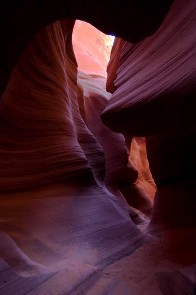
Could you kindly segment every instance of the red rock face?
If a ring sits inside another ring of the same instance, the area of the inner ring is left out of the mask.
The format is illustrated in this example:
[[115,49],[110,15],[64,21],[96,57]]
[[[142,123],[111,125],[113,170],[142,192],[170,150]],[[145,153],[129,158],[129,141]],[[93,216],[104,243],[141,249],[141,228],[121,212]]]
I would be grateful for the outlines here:
[[[185,4],[184,1],[176,1],[159,29],[154,35],[136,44],[126,42],[121,51],[120,63],[118,69],[117,77],[113,86],[117,88],[102,116],[103,121],[111,128],[117,132],[131,133],[132,135],[145,136],[157,132],[168,132],[182,130],[191,130],[195,132],[194,114],[193,110],[195,105],[194,94],[195,96],[195,68],[192,61],[195,55],[195,24],[194,20],[195,8],[194,1],[190,1]],[[118,50],[113,49],[114,54],[119,61],[119,55]],[[189,120],[183,120],[188,113]],[[118,48],[121,40],[114,45]],[[187,107],[187,99],[189,103]]]
[[[195,80],[194,58],[195,54],[195,1],[175,0],[167,15],[171,1],[148,1],[148,5],[140,7],[140,2],[131,2],[129,10],[126,2],[107,1],[111,6],[111,15],[102,9],[102,3],[85,0],[85,5],[79,1],[67,1],[67,7],[57,1],[16,5],[5,4],[0,11],[2,23],[0,29],[2,44],[0,48],[0,88],[1,92],[0,111],[0,256],[22,277],[39,275],[39,280],[23,281],[21,285],[28,294],[48,294],[50,289],[59,294],[68,294],[86,292],[96,276],[108,264],[131,253],[149,239],[139,228],[138,224],[146,225],[145,221],[151,212],[155,188],[156,193],[150,227],[164,237],[167,245],[174,247],[188,239],[187,247],[179,247],[175,258],[184,255],[187,248],[189,259],[184,262],[189,265],[195,262],[195,171]],[[109,38],[91,27],[89,33],[91,40],[85,41],[82,36],[87,35],[87,25],[77,24],[73,35],[74,19],[78,18],[92,23],[105,32],[117,34],[106,73],[109,50],[103,43]],[[0,287],[4,294],[16,292],[14,284]],[[160,289],[165,290],[163,281],[167,275],[163,274],[159,276]],[[10,270],[0,261],[1,274]],[[168,229],[163,236],[162,229]]]
[[[63,35],[63,23],[61,29],[61,24],[57,23],[40,32],[31,42],[19,60],[11,79],[5,92],[1,99],[1,123],[2,145],[7,147],[1,153],[1,191],[9,191],[20,190],[50,182],[52,177],[54,182],[77,174],[77,170],[85,174],[84,168],[88,170],[87,163],[77,139],[76,129],[73,117],[71,113],[73,109],[78,112],[74,102],[77,86],[76,80],[77,74],[76,64],[71,47],[71,38],[74,21],[64,23],[69,27],[66,30],[66,39]],[[77,152],[77,162],[78,168],[72,166],[72,162]],[[67,170],[67,176],[64,175],[63,169]],[[11,173],[8,163],[9,162],[12,167]],[[53,48],[53,42],[58,45]],[[6,129],[6,137],[3,136]],[[70,146],[72,140],[72,147],[70,150]],[[55,71],[52,69],[55,65]],[[56,154],[58,149],[59,155]]]
[[116,88],[114,84],[114,82],[117,76],[117,72],[120,62],[121,51],[123,46],[123,45],[127,42],[120,38],[118,38],[116,37],[113,45],[109,63],[108,62],[107,71],[107,82],[106,86],[107,90],[108,91],[112,93],[116,90]]
[[107,34],[112,34],[126,39],[130,41],[137,42],[154,33],[160,25],[168,11],[173,0],[160,0],[158,4],[152,0],[144,7],[139,3],[134,2],[130,4],[125,0],[119,4],[119,1],[108,0],[104,5],[110,8],[110,16],[108,19],[108,10],[103,10],[103,5],[102,1],[98,1],[92,4],[91,0],[85,0],[85,3],[79,0],[66,2],[53,0],[39,3],[32,0],[27,5],[24,1],[19,5],[8,2],[4,2],[1,6],[0,14],[1,24],[0,29],[1,39],[0,56],[2,56],[0,71],[0,94],[4,91],[10,77],[12,71],[20,55],[31,39],[40,29],[49,24],[61,19],[80,19],[90,23]]
[[[123,197],[118,186],[119,182],[125,181],[131,184],[137,176],[136,171],[127,166],[128,158],[124,137],[113,132],[103,125],[100,116],[110,96],[105,89],[106,79],[98,75],[95,77],[81,72],[77,73],[77,66],[72,46],[71,40],[74,21],[59,21],[41,30],[31,41],[21,56],[4,93],[1,98],[0,111],[0,140],[1,144],[0,155],[1,162],[0,179],[1,204],[0,209],[0,252],[4,260],[21,276],[46,275],[68,268],[71,272],[72,265],[76,262],[83,270],[78,277],[89,275],[99,263],[107,264],[125,253],[132,251],[148,238],[142,233],[130,219],[130,215],[139,216],[137,212],[129,206]],[[70,284],[74,287],[74,281],[72,277]],[[134,242],[129,236],[134,234]]]
[[105,77],[107,76],[106,69],[110,57],[110,53],[112,46],[112,38],[109,36],[104,34],[91,25],[87,23],[80,21],[76,21],[73,32],[72,38],[74,51],[77,61],[79,70],[88,74],[95,75],[99,75]]
[[[196,6],[193,1],[184,2],[180,1],[175,1],[163,23],[154,35],[136,44],[122,41],[118,39],[114,45],[111,61],[108,67],[108,88],[116,89],[102,115],[103,122],[115,131],[124,133],[128,136],[139,135],[147,135],[147,151],[151,172],[158,188],[156,195],[156,200],[154,209],[153,222],[169,226],[179,226],[187,224],[195,224],[195,207],[194,202],[195,188],[195,158],[193,150],[195,150],[195,131],[196,126],[194,117],[195,101],[195,70],[193,59],[196,54],[195,47],[196,41],[194,32],[196,28],[194,18]],[[180,201],[177,200],[179,195]]]
[[[101,145],[104,151],[106,163],[105,162],[106,172],[105,184],[111,188],[111,186],[118,185],[125,198],[126,198],[130,205],[145,212],[150,211],[152,205],[149,199],[154,197],[155,187],[152,178],[147,167],[142,164],[147,163],[145,149],[145,144],[139,146],[136,144],[131,152],[126,152],[130,150],[130,142],[126,149],[125,139],[123,135],[114,133],[101,122],[100,116],[112,96],[104,89],[113,81],[108,74],[107,83],[105,87],[106,81],[106,67],[109,60],[111,37],[104,34],[89,24],[77,21],[74,27],[73,36],[73,46],[79,69],[78,77],[79,93],[79,107],[84,120],[87,126]],[[114,53],[112,53],[108,69],[108,73],[112,75],[118,67],[118,59]],[[115,52],[119,52],[120,47],[114,47]],[[136,170],[131,163],[133,160],[136,165]],[[132,161],[128,158],[128,154],[132,155]],[[121,45],[125,42],[121,39],[119,39]],[[148,191],[148,183],[152,189]],[[133,185],[137,179],[137,186]],[[144,185],[146,182],[147,186]]]

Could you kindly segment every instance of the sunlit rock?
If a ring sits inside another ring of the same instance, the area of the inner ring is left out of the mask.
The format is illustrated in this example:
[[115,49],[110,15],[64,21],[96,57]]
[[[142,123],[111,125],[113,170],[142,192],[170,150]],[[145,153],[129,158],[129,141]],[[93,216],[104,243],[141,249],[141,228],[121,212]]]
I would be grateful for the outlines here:
[[112,47],[113,41],[112,37],[104,34],[91,25],[87,23],[79,21],[76,21],[73,32],[73,36],[72,39],[73,43],[74,51],[77,61],[79,70],[88,74],[95,75],[99,75],[105,77],[107,76],[106,69],[110,56],[110,52]]

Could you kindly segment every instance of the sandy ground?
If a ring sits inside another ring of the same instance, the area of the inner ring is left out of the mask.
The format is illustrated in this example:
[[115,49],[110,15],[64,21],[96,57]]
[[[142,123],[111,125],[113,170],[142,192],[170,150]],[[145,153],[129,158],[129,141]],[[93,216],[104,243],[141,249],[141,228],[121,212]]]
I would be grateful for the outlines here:
[[98,282],[94,288],[87,293],[88,295],[105,294],[116,294],[147,295],[157,295],[162,294],[159,289],[158,284],[156,278],[156,273],[162,271],[166,271],[170,272],[181,266],[179,264],[172,262],[168,260],[164,257],[164,251],[160,241],[157,240],[144,245],[138,249],[132,254],[108,266],[103,272],[99,282]]
[[[177,270],[186,270],[186,267],[194,263],[194,255],[192,255],[195,250],[195,244],[192,242],[192,251],[187,238],[186,246],[189,244],[189,247],[177,247],[172,248],[167,242],[165,237],[155,238],[140,247],[130,255],[118,260],[101,270],[95,267],[88,265],[80,266],[76,263],[72,268],[48,275],[30,277],[26,278],[19,276],[15,273],[2,261],[0,261],[0,295],[70,295],[68,294],[76,295],[150,295],[173,294],[177,295],[182,294],[195,294],[190,292],[170,293],[169,288],[167,293],[162,293],[159,288],[157,277],[157,273],[164,272],[171,273]],[[191,270],[188,276],[196,280],[195,268]],[[184,260],[177,262],[177,257],[185,256],[186,264]],[[191,261],[186,260],[189,256],[193,257]],[[183,253],[188,255],[183,255]]]
[[[163,232],[159,237],[154,238],[149,242],[138,248],[134,253],[115,262],[105,268],[98,283],[86,294],[91,295],[101,295],[105,294],[112,295],[158,295],[163,294],[159,287],[157,274],[164,272],[171,273],[175,271],[179,271],[183,274],[184,271],[188,273],[188,281],[192,276],[192,282],[196,285],[196,256],[195,251],[196,247],[195,234],[195,228],[185,228],[187,229],[172,230]],[[191,291],[186,291],[188,287],[180,281],[177,281],[178,288],[171,292],[168,282],[168,294],[176,295],[181,294],[195,294],[196,286],[193,292],[189,293]],[[185,270],[190,269],[190,272]],[[182,285],[184,290],[182,292]]]

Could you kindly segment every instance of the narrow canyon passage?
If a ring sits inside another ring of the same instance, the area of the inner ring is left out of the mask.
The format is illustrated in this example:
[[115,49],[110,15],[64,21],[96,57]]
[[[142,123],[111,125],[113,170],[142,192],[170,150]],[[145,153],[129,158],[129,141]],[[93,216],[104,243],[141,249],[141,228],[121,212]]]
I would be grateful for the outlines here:
[[[110,95],[105,89],[106,85],[106,77],[100,75],[97,69],[92,74],[78,71],[71,42],[74,21],[61,21],[42,29],[29,44],[21,56],[1,100],[1,176],[0,180],[1,190],[1,241],[0,248],[1,256],[10,267],[21,277],[43,277],[43,281],[57,272],[69,272],[77,277],[65,282],[64,288],[72,290],[78,286],[78,280],[100,272],[102,268],[123,256],[131,253],[150,238],[134,224],[139,222],[143,215],[129,205],[125,200],[121,192],[126,187],[128,195],[137,177],[137,170],[128,165],[128,155],[124,137],[120,134],[116,134],[101,123],[100,115],[106,104]],[[36,293],[39,288],[41,293],[46,292],[47,284],[43,283],[40,287],[34,286]],[[4,293],[13,286],[11,282],[1,287]],[[149,215],[148,208],[144,202],[144,211]],[[134,184],[134,191],[140,190]],[[60,284],[59,279],[55,283]]]
[[[195,71],[194,61],[196,40],[195,1],[188,0],[186,4],[181,0],[175,1],[157,14],[157,20],[152,19],[152,27],[140,28],[127,30],[128,41],[106,35],[89,24],[61,17],[56,21],[44,26],[26,43],[23,33],[13,38],[13,47],[6,51],[6,44],[2,46],[5,57],[0,68],[2,92],[0,105],[0,294],[58,295],[63,294],[123,294],[148,295],[169,294],[194,294],[196,278],[195,236],[195,198],[196,194],[195,177],[195,121],[194,117]],[[41,15],[34,27],[29,28],[29,34],[40,26]],[[18,57],[17,44],[26,44]],[[2,25],[0,32],[3,38],[7,36]],[[22,7],[15,11],[23,16]],[[107,24],[103,22],[103,31],[107,31]],[[123,37],[123,33],[116,30],[117,35]],[[123,20],[121,29],[128,24]],[[138,7],[134,7],[136,16]]]

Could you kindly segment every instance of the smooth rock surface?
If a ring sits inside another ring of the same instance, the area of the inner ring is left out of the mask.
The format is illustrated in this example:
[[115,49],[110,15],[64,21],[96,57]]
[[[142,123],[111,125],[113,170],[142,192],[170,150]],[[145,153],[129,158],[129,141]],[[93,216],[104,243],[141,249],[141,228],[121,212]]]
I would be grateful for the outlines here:
[[[196,127],[194,110],[195,110],[195,82],[196,73],[195,69],[196,45],[196,38],[195,34],[196,26],[195,14],[196,8],[195,1],[190,0],[186,1],[180,0],[176,0],[173,4],[168,14],[159,29],[151,36],[142,41],[135,44],[126,42],[122,45],[119,66],[117,72],[117,76],[114,82],[114,86],[116,90],[102,115],[102,119],[105,124],[116,132],[127,133],[136,136],[144,136],[151,135],[155,133],[185,132],[195,132]],[[119,61],[119,54],[113,48],[112,52]],[[109,78],[111,76],[110,71],[113,72],[113,67],[111,65],[108,69]],[[116,41],[115,46],[119,47],[120,41]]]
[[[0,210],[0,250],[1,256],[11,269],[23,278],[39,276],[40,280],[21,280],[9,270],[3,268],[1,279],[5,280],[6,276],[13,278],[7,285],[2,284],[2,292],[10,294],[16,287],[19,294],[37,294],[56,294],[65,293],[70,294],[84,282],[91,283],[88,279],[94,273],[113,261],[129,254],[142,244],[148,240],[148,236],[137,227],[130,218],[130,209],[117,187],[118,174],[122,179],[124,170],[130,170],[130,178],[132,170],[127,167],[128,157],[123,136],[115,134],[102,124],[99,115],[105,105],[108,95],[105,90],[101,88],[100,83],[105,78],[97,77],[98,85],[97,92],[90,94],[91,84],[88,75],[80,73],[77,79],[77,66],[72,47],[71,39],[74,21],[60,21],[41,30],[30,43],[19,60],[11,79],[0,101],[0,141],[1,145],[0,154],[1,163],[0,178],[1,203]],[[106,132],[111,139],[109,145],[106,140]],[[92,114],[97,121],[97,125],[90,119]],[[65,284],[61,279],[68,274]],[[85,109],[81,110],[81,99]],[[96,130],[95,126],[99,126],[100,133]],[[23,284],[28,284],[28,288],[23,288]],[[115,142],[117,148],[112,149]]]
[[[110,6],[110,16],[101,1],[76,1],[70,1],[24,2],[14,4],[12,0],[1,5],[0,88],[1,92],[0,109],[0,254],[0,294],[7,295],[111,294],[153,295],[168,292],[194,292],[196,255],[195,208],[195,102],[195,1],[174,1],[169,11],[172,1],[150,1],[146,4],[133,1],[107,1],[103,3]],[[75,58],[72,46],[74,18],[86,20],[107,32],[126,39],[116,38],[108,68],[107,90],[114,94],[106,93],[106,49],[101,42],[108,39],[103,34],[91,29],[92,42],[76,41]],[[87,49],[98,56],[88,58]],[[77,71],[77,57],[80,70],[85,72]],[[148,235],[149,230],[156,238]],[[108,126],[119,132],[115,133]],[[155,189],[156,195],[153,203]]]

